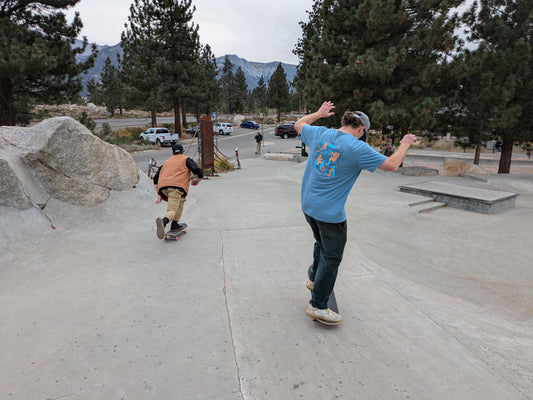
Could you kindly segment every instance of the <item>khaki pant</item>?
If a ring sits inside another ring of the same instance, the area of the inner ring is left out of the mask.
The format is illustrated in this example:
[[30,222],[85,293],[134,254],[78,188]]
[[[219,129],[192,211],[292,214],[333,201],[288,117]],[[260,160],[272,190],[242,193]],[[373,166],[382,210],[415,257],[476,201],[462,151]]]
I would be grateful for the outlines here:
[[261,142],[257,142],[256,149],[256,154],[260,154],[261,150]]
[[174,221],[179,222],[183,211],[184,205],[186,201],[182,192],[177,189],[173,188],[166,188],[162,189],[162,193],[168,197],[167,211],[164,217],[168,218],[169,221]]

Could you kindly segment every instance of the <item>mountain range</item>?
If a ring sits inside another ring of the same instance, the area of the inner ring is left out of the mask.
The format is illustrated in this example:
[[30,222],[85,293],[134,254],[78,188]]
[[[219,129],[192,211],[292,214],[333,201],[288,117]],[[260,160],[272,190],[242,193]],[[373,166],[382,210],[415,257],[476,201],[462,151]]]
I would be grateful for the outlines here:
[[[233,66],[234,73],[239,67],[243,70],[249,90],[253,90],[257,85],[261,75],[267,85],[272,75],[280,62],[274,61],[265,63],[249,61],[232,54],[228,56]],[[98,53],[93,67],[81,76],[83,85],[82,96],[88,95],[86,87],[87,82],[92,78],[98,81],[105,65],[105,60],[109,57],[114,66],[118,66],[117,55],[123,56],[123,50],[120,43],[114,46],[102,45],[96,45]],[[293,64],[281,63],[286,74],[289,86],[294,79],[297,71],[297,66]],[[78,62],[84,61],[90,54],[90,49],[93,44],[89,44],[86,49],[85,53],[78,56]],[[224,64],[225,56],[215,58],[219,72]],[[76,46],[80,46],[81,42],[77,41]]]

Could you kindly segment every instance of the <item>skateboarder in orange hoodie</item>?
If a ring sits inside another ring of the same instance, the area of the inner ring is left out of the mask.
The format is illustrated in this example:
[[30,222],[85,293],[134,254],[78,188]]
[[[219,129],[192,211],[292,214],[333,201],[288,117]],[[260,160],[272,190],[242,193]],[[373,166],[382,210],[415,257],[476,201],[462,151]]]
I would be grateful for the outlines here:
[[[153,180],[158,194],[164,200],[168,202],[167,211],[164,217],[156,219],[157,235],[158,239],[163,239],[166,225],[171,221],[170,232],[177,232],[184,228],[179,223],[189,189],[189,184],[196,186],[203,177],[203,171],[191,158],[183,154],[183,146],[177,143],[172,146],[173,156],[163,163],[155,175]],[[191,181],[190,176],[191,172],[199,177]]]

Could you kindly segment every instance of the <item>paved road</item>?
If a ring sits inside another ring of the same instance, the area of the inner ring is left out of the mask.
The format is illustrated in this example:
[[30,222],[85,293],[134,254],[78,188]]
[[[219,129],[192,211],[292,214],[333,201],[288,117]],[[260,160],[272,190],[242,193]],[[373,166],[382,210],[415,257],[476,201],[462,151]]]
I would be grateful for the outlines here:
[[[218,150],[217,154],[228,157],[233,162],[235,162],[236,149],[238,149],[240,160],[251,158],[261,157],[255,154],[256,145],[254,140],[257,130],[246,129],[238,127],[234,127],[234,131],[232,135],[228,136],[220,136],[215,139],[215,145]],[[266,125],[264,129],[264,146],[262,152],[279,152],[300,151],[295,147],[301,145],[299,138],[295,138],[283,139],[274,135],[275,125]],[[149,158],[155,159],[159,165],[170,157],[170,149],[167,147],[133,153],[132,156],[139,167],[143,170],[147,168]],[[187,155],[194,158],[198,158],[198,141],[195,139],[188,141],[184,141],[183,144]]]

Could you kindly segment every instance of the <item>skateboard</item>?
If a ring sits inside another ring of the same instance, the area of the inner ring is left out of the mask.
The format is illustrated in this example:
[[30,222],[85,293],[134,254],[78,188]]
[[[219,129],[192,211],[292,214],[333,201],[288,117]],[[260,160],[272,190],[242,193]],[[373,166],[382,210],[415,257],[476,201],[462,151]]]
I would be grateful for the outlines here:
[[[335,290],[332,290],[329,297],[327,307],[333,311],[338,314],[339,312],[334,291]],[[341,322],[331,322],[323,320],[324,319],[317,318],[316,321],[326,325],[337,325]],[[311,267],[310,266],[308,272],[309,273],[311,269]]]
[[164,236],[164,240],[173,240],[177,241],[181,235],[185,235],[187,232],[185,228],[187,227],[187,224],[183,223],[182,223],[183,228],[178,231],[171,231],[165,232]]

